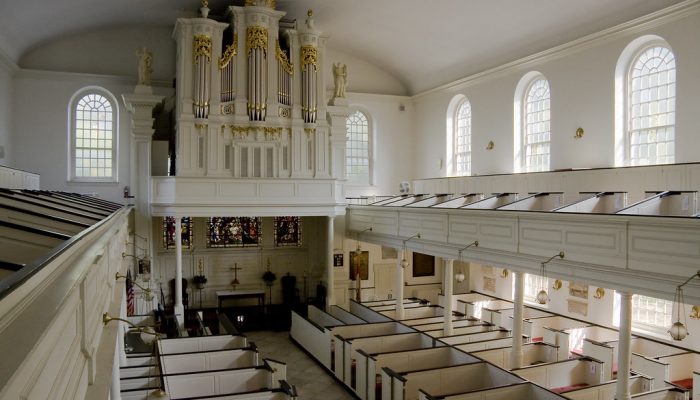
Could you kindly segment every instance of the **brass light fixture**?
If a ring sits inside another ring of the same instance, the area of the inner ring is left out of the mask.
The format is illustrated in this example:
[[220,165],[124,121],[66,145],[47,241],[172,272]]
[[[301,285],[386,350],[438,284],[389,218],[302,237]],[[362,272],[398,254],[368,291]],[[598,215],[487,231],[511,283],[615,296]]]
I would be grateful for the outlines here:
[[455,275],[455,280],[459,283],[463,282],[465,279],[465,275],[462,271],[461,268],[461,264],[463,264],[463,259],[462,257],[463,251],[473,246],[478,247],[480,243],[476,239],[475,241],[467,245],[458,251],[459,260],[460,262],[460,269]]
[[576,129],[574,137],[576,139],[581,139],[584,135],[584,129],[581,127],[580,127]]
[[596,299],[601,299],[604,297],[605,293],[605,292],[604,288],[598,287],[595,292],[594,296],[592,296]]
[[[685,315],[684,304],[683,286],[687,285],[693,278],[700,277],[700,269],[681,284],[677,286],[674,298],[674,305],[676,308],[676,312],[677,318],[668,331],[673,340],[680,341],[684,340],[689,333],[686,324],[687,321]],[[682,313],[684,322],[681,322],[681,315]]]
[[411,239],[416,238],[420,239],[421,237],[420,233],[417,233],[404,240],[403,239],[403,243],[402,256],[401,265],[404,269],[408,266],[408,262],[406,259],[406,243],[411,240]]
[[549,300],[548,294],[546,290],[547,286],[546,268],[546,264],[552,261],[553,259],[558,257],[562,259],[566,256],[562,250],[559,253],[551,257],[545,261],[541,263],[541,276],[544,282],[542,289],[538,293],[536,297],[536,302],[543,305],[547,303]]
[[551,287],[555,290],[560,290],[563,285],[562,281],[558,279],[556,279],[553,284],[553,287]]
[[[143,293],[143,297],[145,301],[150,301],[153,299],[153,295],[152,290],[151,288],[144,287],[132,279],[131,278],[131,283],[141,289]],[[124,275],[121,275],[118,271],[115,275],[115,280],[124,279],[128,277]]]

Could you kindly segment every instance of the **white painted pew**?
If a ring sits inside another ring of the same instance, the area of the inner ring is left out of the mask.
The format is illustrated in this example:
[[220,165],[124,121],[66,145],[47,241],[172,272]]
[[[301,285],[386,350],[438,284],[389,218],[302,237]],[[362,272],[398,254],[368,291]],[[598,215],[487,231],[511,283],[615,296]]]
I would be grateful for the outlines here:
[[[526,335],[532,338],[533,341],[539,341],[544,339],[546,329],[553,330],[560,330],[590,326],[590,324],[560,316],[548,317],[530,318],[526,320],[529,326],[529,331]],[[560,345],[557,343],[551,343],[549,344]]]
[[[583,345],[584,339],[589,339],[601,343],[603,343],[617,340],[619,337],[619,333],[615,330],[597,326],[586,326],[588,327],[569,328],[562,331],[562,333],[566,334],[568,338],[568,351],[577,354],[582,354],[583,350]],[[563,344],[557,343],[561,346]]]
[[139,389],[149,389],[154,390],[160,387],[160,375],[159,374],[148,377],[136,377],[120,379],[120,391],[131,391]]
[[[498,339],[482,340],[475,341],[468,343],[456,345],[454,347],[460,350],[470,353],[487,349],[507,347],[512,345],[512,337],[508,336],[507,337]],[[523,337],[524,344],[527,343],[527,338]]]
[[[363,306],[371,308],[376,306],[391,305],[396,305],[396,299],[387,299],[383,300],[379,300],[369,301],[362,302]],[[416,299],[404,298],[403,301],[404,305],[410,303],[415,303],[420,302],[420,299]]]
[[[615,396],[617,388],[617,380],[611,380],[600,384],[565,392],[566,397],[572,400],[615,400]],[[652,387],[652,379],[641,375],[634,375],[630,377],[629,386],[632,395],[650,391]]]
[[329,312],[332,316],[346,324],[358,324],[368,322],[361,318],[338,306],[335,305],[330,308]]
[[[395,310],[397,305],[393,304],[388,304],[390,305],[385,305],[371,306],[370,308],[375,311],[377,312],[381,312]],[[403,306],[405,310],[406,309],[427,306],[427,304],[423,304],[417,301],[413,302],[404,302]]]
[[632,395],[631,398],[635,400],[688,400],[689,396],[688,392],[678,388],[662,388],[643,393]]
[[375,311],[370,308],[351,299],[349,305],[350,303],[350,312],[353,314],[370,323],[379,322],[392,321],[392,319]]
[[700,387],[694,386],[694,371],[700,371],[700,354],[692,352],[687,352],[689,353],[678,354],[670,356],[659,357],[658,361],[666,363],[669,365],[668,370],[668,376],[666,381],[686,389],[696,389],[692,392],[700,391]]
[[465,306],[464,314],[468,317],[482,319],[482,310],[485,308],[496,310],[498,309],[513,308],[512,302],[507,301],[503,300],[494,300],[483,300],[467,302],[464,302]]
[[595,341],[586,337],[583,341],[582,355],[587,356],[602,362],[603,374],[605,380],[612,380],[615,372],[616,362],[614,347],[608,344]]
[[164,374],[170,374],[194,372],[253,367],[261,365],[258,352],[254,349],[237,349],[235,350],[227,350],[193,353],[166,355],[160,356],[161,367]]
[[[555,316],[552,314],[535,308],[529,307],[524,307],[523,311],[524,329],[527,329],[528,335],[529,336],[532,329],[530,319],[550,317]],[[510,309],[499,310],[500,317],[495,317],[494,321],[500,321],[497,325],[502,327],[508,330],[512,330],[513,326],[513,315],[514,309],[510,308]],[[525,328],[528,324],[531,327]]]
[[602,365],[599,361],[584,357],[580,358],[564,360],[546,364],[543,364],[513,369],[512,372],[523,378],[535,383],[555,392],[561,393],[578,388],[599,384],[604,382]]
[[394,321],[388,322],[368,323],[351,325],[337,326],[330,328],[331,331],[334,336],[341,336],[345,339],[374,336],[396,334],[403,333],[416,332],[416,330]]
[[354,357],[356,354],[355,350],[361,349],[367,354],[395,351],[411,350],[439,346],[432,338],[422,333],[417,332],[388,335],[346,339],[336,335],[335,346],[335,372],[336,376],[350,387],[354,387],[352,384],[354,377],[356,361]]
[[[440,322],[436,322],[421,324],[410,325],[413,329],[420,331],[427,331],[444,329],[444,317],[436,317],[442,320]],[[483,326],[484,324],[482,321],[474,319],[464,319],[461,318],[452,320],[453,328],[458,328],[474,326]]]
[[553,393],[533,384],[529,382],[523,382],[489,389],[473,391],[462,393],[449,394],[439,397],[425,392],[419,388],[419,400],[512,400],[516,399],[521,400],[553,400],[566,399],[566,397]]
[[[523,366],[554,362],[558,361],[557,353],[558,349],[554,346],[543,343],[527,343],[522,346],[523,354]],[[497,348],[471,352],[471,354],[495,365],[508,370],[512,369],[511,360],[512,346]]]
[[361,399],[375,400],[377,388],[381,389],[382,382],[379,372],[383,367],[388,367],[398,373],[405,370],[430,369],[469,363],[478,362],[478,359],[451,347],[444,346],[442,347],[430,348],[406,351],[375,353],[369,355],[362,350],[356,350],[357,372],[356,392]]
[[[469,302],[486,301],[490,301],[495,300],[495,298],[484,294],[475,292],[470,292],[472,293],[456,294],[452,296],[453,310],[466,314],[466,304]],[[446,304],[444,296],[439,296],[438,300],[438,304],[444,307]]]
[[165,339],[157,340],[158,350],[160,355],[220,350],[247,348],[247,339],[245,336],[231,335],[215,335],[213,336],[192,337]]
[[[429,317],[442,316],[443,314],[443,308],[439,306],[435,305],[430,305],[428,306],[422,306],[404,309],[404,319],[425,318]],[[385,311],[382,311],[381,314],[395,320],[399,320],[396,317],[396,311],[393,309]]]
[[[494,326],[489,324],[480,323],[480,324],[468,326],[454,328],[452,334],[449,336],[462,335],[466,335],[476,333],[490,332],[496,330],[500,330],[500,328]],[[427,331],[424,332],[432,337],[439,338],[445,337],[444,329],[435,330]]]
[[335,367],[332,359],[333,349],[333,342],[330,330],[319,326],[292,310],[292,321],[290,329],[290,337],[303,348],[325,367],[332,371]]
[[324,327],[328,327],[345,325],[345,322],[344,322],[313,305],[307,305],[307,318],[314,323],[319,326]]
[[[470,364],[427,370],[398,373],[386,367],[381,370],[382,378],[382,400],[388,399],[395,400],[417,400],[419,388],[438,397],[445,394],[460,393],[509,385],[515,383],[522,382],[522,379],[516,376],[485,362],[479,362]],[[391,385],[384,384],[391,381]]]
[[493,330],[491,331],[474,333],[451,336],[440,337],[438,340],[446,344],[451,345],[459,345],[474,342],[489,340],[509,338],[511,337],[511,332],[503,330]]

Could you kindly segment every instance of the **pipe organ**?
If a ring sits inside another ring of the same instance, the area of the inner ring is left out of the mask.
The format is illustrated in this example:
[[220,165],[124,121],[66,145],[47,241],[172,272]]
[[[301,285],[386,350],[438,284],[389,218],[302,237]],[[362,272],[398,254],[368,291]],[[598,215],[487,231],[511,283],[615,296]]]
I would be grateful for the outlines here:
[[190,177],[201,176],[247,178],[308,178],[323,179],[344,178],[341,160],[344,155],[345,121],[338,117],[348,106],[329,106],[324,84],[325,74],[331,72],[324,62],[325,38],[315,28],[311,9],[303,22],[284,20],[285,12],[278,11],[274,0],[246,0],[244,6],[228,6],[223,21],[207,18],[209,11],[204,3],[199,18],[178,18],[173,36],[177,43],[175,164],[176,175]]

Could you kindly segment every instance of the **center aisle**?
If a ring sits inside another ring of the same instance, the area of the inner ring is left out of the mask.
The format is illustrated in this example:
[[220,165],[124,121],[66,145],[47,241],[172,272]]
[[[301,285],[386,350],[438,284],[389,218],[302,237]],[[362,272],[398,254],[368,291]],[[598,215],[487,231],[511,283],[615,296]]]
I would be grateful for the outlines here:
[[261,356],[287,363],[287,381],[291,384],[296,386],[299,399],[310,400],[342,400],[356,398],[339,383],[311,358],[301,350],[290,340],[288,331],[277,332],[269,331],[257,331],[253,332],[244,332],[247,337],[256,344]]

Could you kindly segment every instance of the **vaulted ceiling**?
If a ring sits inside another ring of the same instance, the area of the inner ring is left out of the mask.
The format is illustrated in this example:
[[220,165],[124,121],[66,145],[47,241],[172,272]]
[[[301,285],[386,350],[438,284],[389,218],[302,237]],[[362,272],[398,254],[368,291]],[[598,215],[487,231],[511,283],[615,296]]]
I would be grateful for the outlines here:
[[[290,19],[304,20],[307,9],[313,9],[317,28],[329,36],[329,47],[375,64],[394,76],[404,84],[409,94],[414,94],[489,68],[503,64],[679,3],[693,3],[697,0],[386,0],[277,0],[277,8],[287,12]],[[171,26],[177,17],[193,15],[200,3],[194,0],[0,0],[0,49],[16,60],[32,49],[62,37],[108,27],[144,25]],[[210,0],[209,5],[213,14],[222,15],[227,5],[240,4],[242,0]]]

